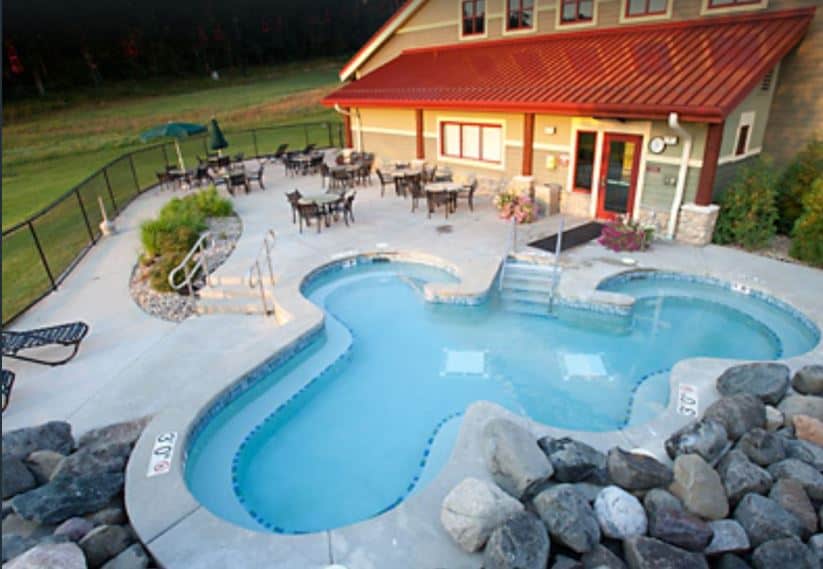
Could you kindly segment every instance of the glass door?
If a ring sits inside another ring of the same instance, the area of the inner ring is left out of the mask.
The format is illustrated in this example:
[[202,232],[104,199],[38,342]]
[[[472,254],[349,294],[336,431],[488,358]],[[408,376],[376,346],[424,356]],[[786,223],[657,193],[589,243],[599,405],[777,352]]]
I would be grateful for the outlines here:
[[630,135],[611,133],[605,133],[603,143],[597,213],[598,218],[611,220],[619,216],[631,217],[633,208],[642,141],[642,137],[638,135]]

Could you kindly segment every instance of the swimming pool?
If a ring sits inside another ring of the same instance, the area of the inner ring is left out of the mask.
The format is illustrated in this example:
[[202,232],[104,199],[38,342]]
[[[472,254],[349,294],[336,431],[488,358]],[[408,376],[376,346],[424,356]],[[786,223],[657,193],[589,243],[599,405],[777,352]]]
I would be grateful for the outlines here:
[[748,359],[772,359],[800,354],[816,345],[820,333],[798,313],[761,294],[673,274],[632,273],[604,282],[601,289],[635,296],[634,309],[616,326],[614,315],[557,307],[561,318],[517,312],[493,292],[480,306],[426,303],[422,291],[426,282],[455,282],[449,272],[417,264],[362,262],[320,273],[304,286],[304,294],[327,312],[325,330],[290,359],[253,383],[249,389],[204,422],[191,439],[185,468],[187,484],[196,498],[216,515],[252,529],[291,533],[315,532],[355,523],[386,511],[422,487],[439,471],[457,434],[460,415],[472,401],[488,400],[549,425],[578,430],[608,431],[648,419],[665,407],[669,395],[668,372],[678,360],[699,356]]

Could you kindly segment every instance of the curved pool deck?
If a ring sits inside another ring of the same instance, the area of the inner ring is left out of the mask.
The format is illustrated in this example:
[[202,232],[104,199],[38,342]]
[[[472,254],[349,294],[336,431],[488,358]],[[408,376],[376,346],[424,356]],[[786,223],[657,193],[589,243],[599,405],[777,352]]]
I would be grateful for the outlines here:
[[[643,448],[668,461],[662,445],[668,435],[691,420],[677,413],[677,392],[680,382],[696,386],[700,413],[718,397],[713,380],[729,366],[741,361],[700,358],[680,361],[671,371],[669,404],[665,411],[645,424],[608,432],[579,432],[550,427],[513,414],[490,402],[475,402],[466,411],[447,464],[428,485],[382,515],[343,528],[303,535],[287,535],[256,532],[236,526],[212,514],[191,495],[184,479],[184,459],[189,436],[225,402],[249,386],[241,382],[209,381],[208,389],[202,385],[196,397],[178,396],[151,422],[132,455],[127,475],[127,505],[135,529],[160,562],[168,567],[216,567],[228,564],[276,567],[323,567],[334,562],[353,568],[448,566],[453,567],[479,567],[479,556],[466,554],[456,547],[439,524],[441,500],[456,483],[468,476],[490,480],[484,464],[480,433],[489,418],[505,416],[528,427],[536,436],[573,436],[604,450],[616,445],[626,448]],[[596,246],[588,246],[569,254],[558,294],[571,303],[606,305],[619,310],[629,308],[633,298],[596,289],[600,283],[629,270],[656,269],[689,273],[674,260],[653,258],[647,253],[635,255],[639,265],[630,268]],[[380,249],[349,250],[342,258],[375,255],[445,267],[461,279],[457,284],[427,285],[426,296],[429,300],[470,304],[482,300],[494,282],[503,252],[468,261],[409,250]],[[288,321],[275,331],[280,348],[275,350],[268,365],[275,366],[300,349],[323,327],[323,312],[301,295],[301,286],[307,276],[341,260],[326,260],[280,284],[278,301]],[[780,295],[766,279],[746,279],[746,286],[785,301],[808,317],[821,330],[823,309],[812,295]],[[173,430],[180,435],[169,473],[149,478],[145,475],[155,436]],[[812,361],[823,361],[823,345],[820,341],[811,352],[784,360],[793,369]],[[701,272],[700,276],[738,283],[720,268]],[[303,386],[284,385],[283,400]],[[659,246],[675,254],[681,248],[669,244]]]

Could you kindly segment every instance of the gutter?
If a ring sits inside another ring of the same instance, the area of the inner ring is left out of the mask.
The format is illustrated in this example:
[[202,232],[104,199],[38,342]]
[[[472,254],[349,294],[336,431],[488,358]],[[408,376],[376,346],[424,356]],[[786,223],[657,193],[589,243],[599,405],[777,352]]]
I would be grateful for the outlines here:
[[677,223],[679,211],[683,201],[688,165],[691,153],[693,141],[691,134],[680,125],[679,120],[678,113],[672,111],[668,116],[668,126],[682,137],[684,141],[683,147],[676,185],[675,194],[672,204],[667,229],[667,235],[668,239],[674,239]]

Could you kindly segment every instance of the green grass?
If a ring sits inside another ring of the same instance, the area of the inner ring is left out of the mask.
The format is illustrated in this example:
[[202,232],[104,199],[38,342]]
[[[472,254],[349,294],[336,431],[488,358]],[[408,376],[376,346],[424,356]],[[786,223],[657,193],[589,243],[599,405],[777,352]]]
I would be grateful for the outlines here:
[[[336,72],[341,62],[325,61],[305,65],[253,70],[246,76],[225,77],[218,82],[203,79],[111,85],[103,93],[80,91],[41,100],[9,103],[4,108],[2,223],[4,230],[37,212],[116,157],[142,149],[133,156],[134,173],[128,160],[119,160],[106,169],[114,199],[120,207],[156,180],[155,174],[165,163],[162,149],[139,142],[139,132],[169,120],[204,123],[216,115],[230,144],[229,153],[254,154],[255,138],[242,130],[296,122],[340,121],[334,112],[319,105],[320,98],[337,84]],[[97,173],[78,188],[90,220],[90,228],[85,225],[77,198],[72,195],[32,223],[54,277],[58,278],[90,240],[89,231],[99,237],[100,212],[96,200],[102,197],[110,214],[115,209],[103,174]],[[41,262],[30,230],[26,229],[14,232],[2,240],[2,318],[4,322],[51,287]],[[273,151],[281,142],[302,148],[307,138],[321,144],[329,142],[329,131],[321,125],[305,129],[301,127],[257,130],[256,145],[261,152]],[[189,165],[196,164],[195,156],[206,153],[202,137],[193,137],[181,143],[182,154]],[[176,160],[173,145],[166,147],[169,160]]]

